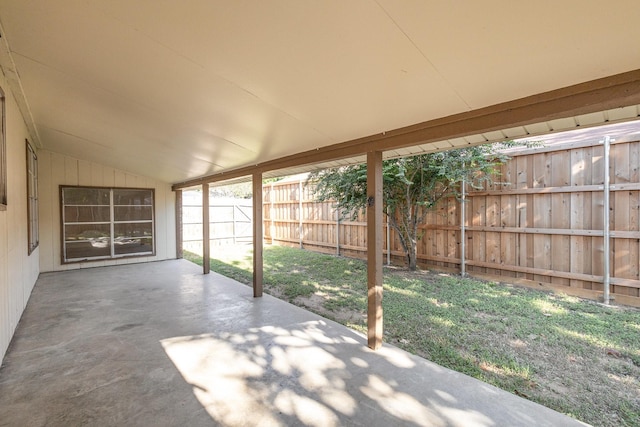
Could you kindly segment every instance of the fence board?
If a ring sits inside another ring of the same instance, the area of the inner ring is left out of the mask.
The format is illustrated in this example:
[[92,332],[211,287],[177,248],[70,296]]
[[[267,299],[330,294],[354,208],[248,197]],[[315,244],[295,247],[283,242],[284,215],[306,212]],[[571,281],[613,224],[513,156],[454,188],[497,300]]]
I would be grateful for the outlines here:
[[[550,223],[552,228],[563,229],[570,229],[571,217],[571,211],[570,207],[571,195],[566,193],[553,193],[551,197]],[[565,187],[571,184],[571,168],[566,167],[571,163],[571,152],[568,150],[564,150],[549,154],[551,165],[551,185],[554,187]],[[570,271],[570,258],[566,256],[570,251],[570,237],[562,235],[553,235],[551,238],[551,268],[556,271],[560,271],[565,272]],[[565,278],[551,276],[551,283],[561,285],[569,285],[569,280]]]
[[[460,258],[459,249],[459,241],[460,239],[458,230],[460,223],[460,210],[458,201],[454,199],[448,199],[447,226],[452,227],[456,227],[456,229],[450,229],[446,231],[448,244],[445,256],[448,258]],[[447,263],[446,267],[455,267],[455,264]]]
[[[481,196],[479,197],[474,197],[470,199],[473,207],[473,211],[472,226],[485,226],[486,224],[485,217],[486,219],[486,197]],[[475,260],[482,261],[486,261],[486,233],[473,231],[469,234],[472,236],[473,258]],[[480,268],[473,267],[473,270],[485,273],[486,269],[482,267]]]
[[[501,196],[500,202],[501,208],[500,214],[501,216],[501,221],[500,225],[503,227],[517,227],[517,216],[516,212],[518,199],[517,196],[511,195]],[[517,246],[516,241],[517,235],[514,233],[499,233],[500,237],[501,252],[500,257],[504,265],[517,265]],[[506,271],[507,275],[513,277],[517,275],[512,271]]]
[[[582,186],[586,184],[587,170],[587,160],[588,156],[585,149],[575,149],[571,151],[570,162],[571,166],[571,180],[570,184],[573,186]],[[584,248],[587,238],[583,236],[572,236],[570,239],[569,257],[570,255],[570,271],[575,273],[584,271],[585,260],[584,257]],[[570,229],[584,230],[584,215],[585,201],[584,192],[576,192],[571,193],[570,208]],[[584,286],[581,281],[574,279],[570,279],[570,286],[575,288]]]
[[[486,211],[484,226],[488,227],[485,233],[485,260],[490,263],[495,264],[500,262],[499,252],[498,248],[499,242],[499,233],[492,231],[498,226],[500,221],[499,214],[499,199],[495,196],[487,196],[485,199],[486,203],[485,207]],[[486,274],[498,274],[497,270],[493,269],[487,269]]]

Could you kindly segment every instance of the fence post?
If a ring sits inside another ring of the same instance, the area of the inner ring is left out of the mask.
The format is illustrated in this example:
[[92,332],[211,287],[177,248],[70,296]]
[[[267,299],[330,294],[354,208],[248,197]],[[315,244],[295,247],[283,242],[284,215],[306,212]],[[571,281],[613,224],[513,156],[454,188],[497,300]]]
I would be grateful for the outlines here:
[[274,196],[274,183],[272,182],[270,186],[269,200],[270,202],[270,231],[271,243],[273,244],[275,233],[275,223],[274,219],[275,219]]
[[386,262],[387,266],[390,266],[391,264],[390,258],[391,256],[390,234],[389,209],[387,206],[386,230],[386,237],[387,251]]
[[336,255],[340,257],[340,214],[338,209],[336,209]]
[[299,184],[299,195],[298,193],[299,199],[299,243],[300,249],[303,249],[303,216],[302,218],[303,210],[302,212],[303,207],[302,196],[302,179],[300,179]]
[[466,209],[466,184],[464,178],[461,184],[460,218],[460,225],[461,229],[460,238],[460,273],[462,277],[466,276],[466,266],[465,262],[466,244],[466,231],[465,227]]
[[232,218],[233,223],[232,225],[233,239],[233,243],[235,246],[237,242],[236,235],[236,228],[237,230],[236,223],[236,210],[237,208],[235,199],[232,205]]
[[604,155],[603,159],[604,163],[604,183],[603,188],[604,192],[603,221],[603,264],[603,301],[606,305],[610,304],[610,221],[610,169],[609,165],[610,159],[610,147],[611,139],[609,136],[605,136],[603,141],[604,147]]

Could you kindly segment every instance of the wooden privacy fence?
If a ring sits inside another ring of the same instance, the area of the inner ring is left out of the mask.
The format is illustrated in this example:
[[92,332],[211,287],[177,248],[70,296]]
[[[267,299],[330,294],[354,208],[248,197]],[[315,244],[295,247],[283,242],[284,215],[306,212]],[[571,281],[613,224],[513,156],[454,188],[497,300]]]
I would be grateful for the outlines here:
[[[610,281],[610,297],[623,304],[640,306],[640,142],[616,141],[611,144],[609,168],[605,166],[605,147],[599,140],[539,148],[511,154],[512,159],[502,166],[501,182],[481,189],[466,188],[466,201],[463,209],[460,201],[452,198],[441,201],[420,227],[422,237],[418,244],[418,259],[421,266],[458,270],[462,268],[473,275],[549,289],[561,290],[569,294],[597,299],[603,296],[605,281]],[[318,203],[314,201],[312,187],[298,181],[267,184],[263,187],[265,241],[318,251],[364,258],[366,254],[366,219],[362,213],[356,221],[341,221],[331,202]],[[395,262],[403,263],[403,252],[395,231],[385,229],[384,253]],[[605,172],[609,169],[610,189],[605,181]],[[608,215],[609,231],[604,225]]]

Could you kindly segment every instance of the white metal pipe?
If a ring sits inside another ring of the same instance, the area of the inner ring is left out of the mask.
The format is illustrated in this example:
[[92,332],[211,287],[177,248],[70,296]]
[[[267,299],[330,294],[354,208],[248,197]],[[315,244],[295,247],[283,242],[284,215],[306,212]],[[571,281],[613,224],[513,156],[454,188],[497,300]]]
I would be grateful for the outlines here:
[[610,165],[610,146],[611,140],[609,136],[605,136],[603,143],[604,143],[604,156],[603,160],[604,164],[604,179],[603,228],[603,236],[604,241],[603,248],[603,292],[604,290],[603,299],[604,304],[610,304]]

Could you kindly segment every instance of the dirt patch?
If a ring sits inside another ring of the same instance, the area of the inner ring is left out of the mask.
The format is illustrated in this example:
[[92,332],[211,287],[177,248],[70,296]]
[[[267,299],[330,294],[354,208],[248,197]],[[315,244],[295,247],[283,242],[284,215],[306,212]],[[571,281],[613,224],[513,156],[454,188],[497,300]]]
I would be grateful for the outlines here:
[[356,310],[347,308],[331,309],[326,308],[325,305],[332,297],[322,292],[318,292],[308,296],[298,296],[292,299],[287,298],[281,290],[277,288],[271,288],[268,293],[277,298],[285,300],[295,305],[342,324],[348,325],[353,324],[364,324],[366,321],[366,313]]

